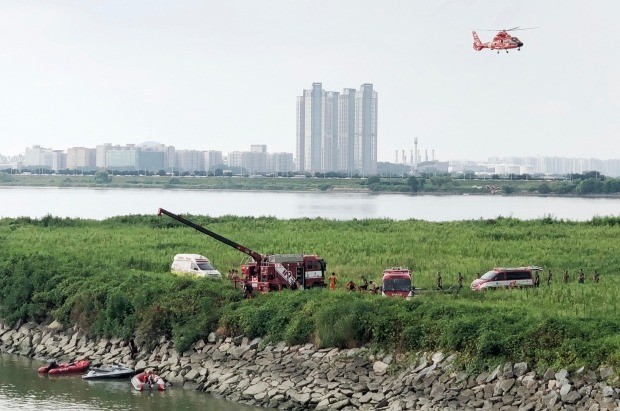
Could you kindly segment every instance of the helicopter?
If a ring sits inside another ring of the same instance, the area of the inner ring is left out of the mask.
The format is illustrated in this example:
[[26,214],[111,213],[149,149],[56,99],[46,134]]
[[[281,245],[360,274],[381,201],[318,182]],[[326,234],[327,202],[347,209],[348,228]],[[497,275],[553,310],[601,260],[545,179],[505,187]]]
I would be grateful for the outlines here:
[[510,29],[490,30],[484,30],[487,31],[499,31],[497,33],[491,42],[483,43],[479,38],[476,31],[472,31],[473,37],[474,39],[473,48],[478,51],[482,50],[484,47],[492,50],[497,50],[498,55],[501,50],[505,50],[507,54],[510,48],[519,50],[525,44],[516,37],[512,36],[508,33],[510,31],[534,29],[539,27],[522,28],[518,27],[514,27]]

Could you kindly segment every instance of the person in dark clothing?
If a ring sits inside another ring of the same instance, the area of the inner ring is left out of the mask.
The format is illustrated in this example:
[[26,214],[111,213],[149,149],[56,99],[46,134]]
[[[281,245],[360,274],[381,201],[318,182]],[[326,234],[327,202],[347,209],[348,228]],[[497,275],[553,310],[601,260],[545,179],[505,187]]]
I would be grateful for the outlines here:
[[459,289],[463,288],[463,284],[464,278],[460,271],[458,274],[458,281]]
[[566,270],[563,276],[563,280],[564,284],[568,284],[569,282],[569,275],[568,270]]
[[538,288],[540,283],[540,276],[538,271],[534,271],[534,276],[533,283],[534,287]]
[[244,298],[248,299],[252,299],[253,297],[253,288],[250,282],[249,281],[245,281],[243,289],[244,289]]
[[551,270],[548,271],[547,280],[547,285],[550,286],[552,281],[552,274]]
[[600,279],[600,276],[596,269],[594,272],[594,274],[593,279],[594,283],[599,283]]
[[130,355],[132,359],[135,359],[138,353],[138,349],[135,343],[134,338],[131,338],[129,341],[128,345],[130,349]]
[[366,278],[362,276],[361,278],[361,282],[359,286],[359,290],[362,291],[367,291],[368,289],[368,282]]
[[584,269],[580,269],[580,272],[578,277],[578,281],[581,285],[582,284],[585,282],[585,274],[583,270]]
[[443,285],[441,272],[439,270],[437,273],[437,289],[439,290],[443,290]]

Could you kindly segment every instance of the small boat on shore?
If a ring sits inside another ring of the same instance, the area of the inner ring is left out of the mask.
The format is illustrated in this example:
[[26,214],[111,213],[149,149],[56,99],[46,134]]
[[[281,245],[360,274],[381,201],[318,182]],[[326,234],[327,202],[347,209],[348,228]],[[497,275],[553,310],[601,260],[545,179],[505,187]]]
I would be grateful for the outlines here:
[[162,378],[155,374],[151,372],[143,372],[136,375],[130,380],[134,388],[139,391],[148,390],[158,390],[162,391],[165,390],[165,383]]
[[86,380],[103,379],[110,379],[127,377],[133,375],[134,370],[125,366],[121,364],[113,364],[100,367],[92,368],[88,371],[89,372],[81,377]]
[[69,363],[62,363],[58,364],[54,361],[47,365],[39,368],[38,371],[40,373],[46,373],[50,375],[66,374],[71,373],[82,372],[88,369],[90,363],[87,359]]

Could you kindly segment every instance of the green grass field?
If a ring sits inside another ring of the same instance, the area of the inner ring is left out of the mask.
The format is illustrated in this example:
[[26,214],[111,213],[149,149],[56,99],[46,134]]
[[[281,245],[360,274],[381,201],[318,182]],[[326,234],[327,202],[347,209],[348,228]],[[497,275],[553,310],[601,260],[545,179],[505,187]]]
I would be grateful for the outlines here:
[[[340,291],[319,290],[271,293],[246,302],[227,280],[194,280],[169,274],[169,266],[175,253],[198,253],[208,256],[223,274],[241,264],[245,255],[167,217],[143,216],[118,217],[102,221],[57,218],[49,216],[39,220],[26,218],[0,220],[0,316],[7,321],[57,319],[65,323],[74,323],[94,334],[127,337],[135,332],[145,345],[164,333],[172,337],[181,351],[214,329],[296,343],[311,341],[321,346],[351,347],[364,344],[405,353],[424,350],[459,351],[463,362],[474,369],[499,360],[527,361],[541,367],[550,365],[570,367],[620,363],[620,321],[618,317],[620,294],[620,218],[598,218],[582,223],[546,219],[530,221],[503,219],[439,223],[419,221],[366,220],[338,221],[319,219],[282,220],[263,218],[193,216],[188,218],[226,237],[262,253],[296,253],[317,254],[326,260],[328,273],[337,272]],[[540,289],[471,292],[467,287],[477,272],[483,273],[496,266],[540,265],[544,268]],[[413,270],[415,286],[423,291],[410,301],[343,291],[346,280],[358,281],[362,275],[379,283],[382,270],[392,266],[406,266]],[[459,271],[465,275],[466,287],[457,294],[434,292],[436,271],[442,270],[445,288],[455,283]],[[577,271],[582,268],[587,274],[586,284],[576,284]],[[573,281],[561,285],[561,273],[568,269]],[[554,282],[548,287],[543,279],[550,268],[554,274]],[[601,283],[593,284],[591,275],[596,268],[601,275]]]

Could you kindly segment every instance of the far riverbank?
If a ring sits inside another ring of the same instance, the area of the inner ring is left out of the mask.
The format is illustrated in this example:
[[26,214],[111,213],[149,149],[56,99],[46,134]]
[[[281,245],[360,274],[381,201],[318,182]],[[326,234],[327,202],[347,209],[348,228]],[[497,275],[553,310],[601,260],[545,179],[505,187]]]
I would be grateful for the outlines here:
[[0,187],[50,187],[73,188],[157,189],[220,190],[250,191],[305,192],[354,193],[393,193],[415,195],[494,195],[517,196],[620,198],[620,180],[608,178],[591,178],[587,175],[579,175],[573,179],[556,180],[526,179],[473,179],[454,178],[448,175],[411,177],[406,175],[400,176],[359,178],[277,177],[249,176],[218,176],[120,175],[112,175],[106,172],[97,172],[91,175],[35,174],[9,174],[0,172]]

